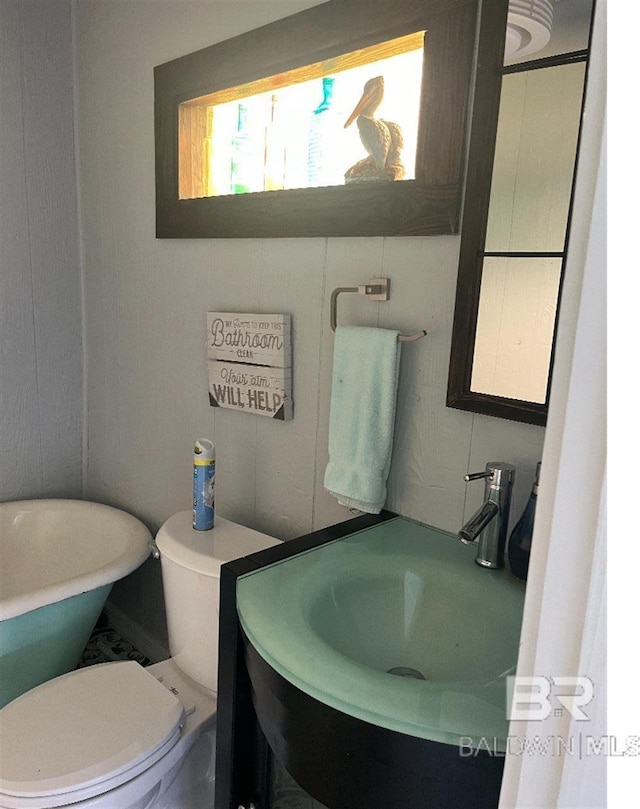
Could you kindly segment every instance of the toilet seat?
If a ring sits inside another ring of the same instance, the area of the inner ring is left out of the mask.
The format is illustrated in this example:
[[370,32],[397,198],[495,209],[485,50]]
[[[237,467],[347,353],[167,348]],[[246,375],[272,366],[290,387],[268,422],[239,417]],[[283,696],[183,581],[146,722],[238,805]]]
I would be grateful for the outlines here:
[[185,720],[184,704],[151,674],[133,660],[93,666],[71,672],[41,685],[11,702],[0,711],[0,805],[18,809],[29,806],[54,807],[90,798],[110,790],[142,773],[167,753],[179,740]]

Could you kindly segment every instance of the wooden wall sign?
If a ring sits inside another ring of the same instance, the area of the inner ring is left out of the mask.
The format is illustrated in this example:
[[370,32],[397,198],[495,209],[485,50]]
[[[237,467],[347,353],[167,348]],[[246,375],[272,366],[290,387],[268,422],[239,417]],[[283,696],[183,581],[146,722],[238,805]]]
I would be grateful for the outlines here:
[[261,415],[281,420],[290,420],[293,416],[291,373],[291,317],[287,314],[253,314],[209,312],[207,316],[207,342],[209,398],[212,407],[221,407]]

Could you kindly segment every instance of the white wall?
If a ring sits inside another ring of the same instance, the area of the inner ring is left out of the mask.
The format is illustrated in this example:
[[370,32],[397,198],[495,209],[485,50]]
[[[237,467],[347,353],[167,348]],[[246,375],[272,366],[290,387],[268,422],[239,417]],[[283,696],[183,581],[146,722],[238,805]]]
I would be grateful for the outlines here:
[[73,115],[73,81],[71,3],[66,0],[0,0],[0,501],[45,496],[81,496],[82,433],[83,420],[81,290],[78,251]]
[[[339,322],[394,327],[406,332],[428,328],[427,338],[403,347],[395,449],[390,478],[388,508],[454,532],[481,502],[483,483],[464,484],[464,473],[483,469],[486,461],[503,460],[518,466],[514,516],[523,508],[542,450],[544,429],[445,408],[445,400],[459,243],[458,237],[369,239],[159,240],[155,238],[153,87],[154,66],[313,4],[309,2],[223,3],[78,0],[76,26],[78,125],[83,232],[88,407],[85,493],[88,497],[127,508],[155,529],[172,513],[191,508],[191,452],[196,436],[211,436],[217,447],[217,510],[223,515],[286,540],[352,516],[322,489],[326,463],[333,336],[329,326],[329,297],[333,287],[360,284],[379,274],[392,278],[391,301],[379,305],[346,294],[340,298]],[[293,385],[295,416],[289,423],[209,407],[205,358],[206,311],[291,312],[293,323]],[[165,631],[158,563],[151,561],[113,591],[112,602],[161,640]]]

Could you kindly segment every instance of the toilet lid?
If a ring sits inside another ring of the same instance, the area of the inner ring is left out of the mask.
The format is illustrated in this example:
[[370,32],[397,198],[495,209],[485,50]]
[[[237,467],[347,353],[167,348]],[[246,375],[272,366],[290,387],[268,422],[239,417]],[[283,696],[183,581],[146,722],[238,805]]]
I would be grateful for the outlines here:
[[148,672],[133,660],[92,666],[69,673],[50,681],[15,699],[0,711],[0,793],[23,798],[40,798],[81,791],[95,795],[112,788],[145,770],[169,750],[180,737],[180,729],[184,723],[183,704]]

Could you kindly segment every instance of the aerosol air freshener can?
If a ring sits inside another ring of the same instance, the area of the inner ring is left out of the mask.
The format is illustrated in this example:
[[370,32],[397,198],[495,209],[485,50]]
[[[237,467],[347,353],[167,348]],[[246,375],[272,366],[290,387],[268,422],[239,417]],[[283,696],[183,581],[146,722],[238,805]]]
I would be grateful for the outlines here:
[[215,461],[215,449],[213,443],[207,439],[199,439],[195,442],[193,461],[193,529],[198,530],[211,530],[214,525]]

